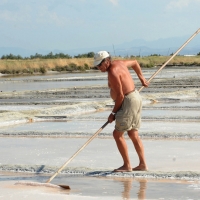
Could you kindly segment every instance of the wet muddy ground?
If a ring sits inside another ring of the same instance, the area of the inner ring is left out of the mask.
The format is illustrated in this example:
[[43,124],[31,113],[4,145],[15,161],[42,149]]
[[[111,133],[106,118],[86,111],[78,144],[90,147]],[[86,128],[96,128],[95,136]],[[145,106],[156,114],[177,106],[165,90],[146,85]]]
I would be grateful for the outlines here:
[[[107,86],[107,74],[94,72],[89,73],[61,74],[52,74],[44,76],[0,77],[0,128],[1,145],[0,166],[0,183],[4,191],[0,195],[0,199],[15,199],[9,192],[14,188],[16,196],[22,199],[26,196],[31,198],[31,194],[40,199],[45,197],[49,199],[61,198],[83,199],[134,199],[198,199],[200,175],[199,143],[200,139],[200,88],[200,67],[170,67],[164,69],[152,82],[148,88],[144,88],[141,93],[143,100],[142,125],[140,131],[140,136],[143,140],[149,172],[112,173],[113,169],[121,165],[122,161],[112,137],[112,132],[114,128],[114,123],[106,126],[101,132],[66,168],[63,172],[54,179],[53,183],[63,182],[72,185],[72,190],[65,193],[61,192],[49,194],[42,189],[34,189],[33,194],[29,188],[23,188],[23,192],[12,184],[16,181],[26,180],[24,173],[28,173],[27,179],[42,182],[66,161],[79,148],[106,122],[114,102],[109,98],[109,90]],[[132,144],[126,135],[131,159],[133,167],[138,164],[138,159]],[[144,75],[148,79],[158,68],[144,69]],[[133,78],[138,89],[142,86],[132,71]],[[95,182],[96,187],[90,182]]]
[[113,199],[117,200],[124,199],[167,199],[198,199],[199,192],[200,186],[198,182],[194,181],[187,182],[189,181],[163,180],[155,180],[151,179],[147,181],[146,179],[140,178],[135,179],[115,177],[114,178],[96,177],[88,177],[63,175],[58,179],[53,182],[56,184],[62,183],[66,185],[70,185],[71,190],[66,190],[47,188],[41,188],[28,186],[26,187],[22,186],[14,185],[18,181],[27,181],[44,182],[48,178],[44,175],[39,175],[35,176],[26,174],[21,174],[21,179],[14,175],[5,175],[3,180],[7,180],[9,177],[9,181],[0,182],[0,198],[4,199],[6,193],[6,199],[29,199],[33,200],[36,199],[51,200],[56,199],[60,200],[67,199],[74,200],[83,199],[87,200],[94,199],[107,199],[111,200]]

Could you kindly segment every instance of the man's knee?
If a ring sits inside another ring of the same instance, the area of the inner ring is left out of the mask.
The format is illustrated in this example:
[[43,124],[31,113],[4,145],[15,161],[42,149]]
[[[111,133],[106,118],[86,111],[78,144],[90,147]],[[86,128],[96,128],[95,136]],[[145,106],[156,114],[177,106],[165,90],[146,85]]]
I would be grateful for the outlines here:
[[133,129],[127,132],[129,137],[132,139],[137,139],[138,137],[138,130],[135,130]]
[[116,130],[113,131],[113,136],[115,140],[116,140],[122,137],[123,136],[123,132],[120,132]]

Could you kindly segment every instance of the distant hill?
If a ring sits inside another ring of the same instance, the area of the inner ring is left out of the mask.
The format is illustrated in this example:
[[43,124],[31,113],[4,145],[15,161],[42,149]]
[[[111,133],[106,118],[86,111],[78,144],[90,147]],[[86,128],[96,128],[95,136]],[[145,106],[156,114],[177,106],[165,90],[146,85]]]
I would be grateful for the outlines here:
[[[0,47],[0,58],[2,55],[6,55],[11,53],[15,55],[20,55],[23,57],[29,57],[30,55],[34,55],[37,53],[41,54],[46,55],[51,52],[56,53],[63,53],[68,54],[72,56],[85,53],[92,52],[96,52],[101,50],[105,50],[110,51],[111,55],[122,56],[128,56],[132,55],[139,56],[147,56],[152,54],[169,55],[174,52],[178,50],[186,41],[190,36],[185,36],[185,37],[163,38],[161,38],[157,40],[152,41],[148,41],[141,39],[136,39],[129,42],[127,42],[120,44],[110,44],[105,46],[101,46],[92,48],[84,48],[64,50],[52,49],[47,50],[35,49],[25,49],[17,47]],[[194,54],[195,55],[200,52],[200,35],[198,35],[179,53],[182,55],[186,55],[184,54],[190,55]]]

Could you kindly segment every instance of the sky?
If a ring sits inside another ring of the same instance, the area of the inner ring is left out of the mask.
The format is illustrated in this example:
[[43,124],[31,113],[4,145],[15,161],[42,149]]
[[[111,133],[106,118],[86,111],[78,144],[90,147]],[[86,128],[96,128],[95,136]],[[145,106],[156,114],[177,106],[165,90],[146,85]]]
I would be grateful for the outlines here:
[[149,41],[156,40],[161,38],[180,37],[188,35],[190,36],[200,28],[200,0],[111,0],[16,0],[0,0],[0,47],[18,47],[28,49],[42,49],[52,51],[56,49],[63,50],[87,48],[91,48],[99,46],[111,45],[115,45],[131,41],[137,39],[143,39]]

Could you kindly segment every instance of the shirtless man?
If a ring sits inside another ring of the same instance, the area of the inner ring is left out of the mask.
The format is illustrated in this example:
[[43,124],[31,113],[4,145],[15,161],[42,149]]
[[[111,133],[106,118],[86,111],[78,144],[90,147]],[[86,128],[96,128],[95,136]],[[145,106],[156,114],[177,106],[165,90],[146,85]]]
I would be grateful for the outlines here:
[[[148,169],[145,159],[144,152],[144,148],[141,140],[138,134],[138,130],[140,126],[141,118],[142,100],[139,93],[135,88],[134,82],[128,69],[129,66],[135,71],[143,86],[148,87],[148,82],[144,77],[141,70],[140,66],[136,60],[116,60],[112,61],[110,56],[108,52],[104,51],[100,51],[94,55],[94,65],[102,72],[108,72],[108,85],[110,89],[110,94],[115,103],[114,107],[111,113],[108,118],[108,120],[111,124],[115,119],[115,129],[113,132],[113,136],[116,142],[119,151],[123,159],[124,164],[120,168],[113,170],[116,172],[144,171]],[[126,130],[127,132],[134,145],[134,146],[139,158],[139,166],[132,168],[129,157],[127,145],[123,135]]]

